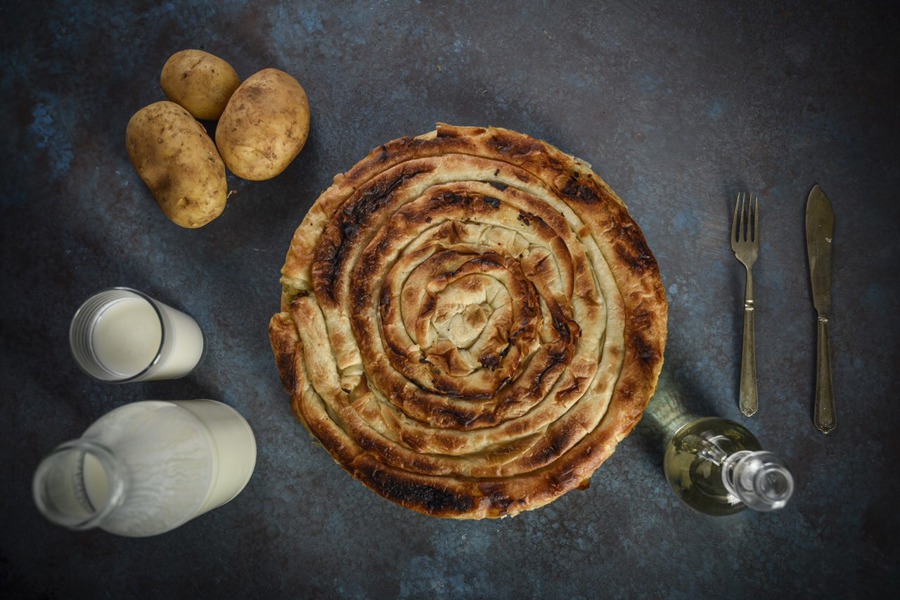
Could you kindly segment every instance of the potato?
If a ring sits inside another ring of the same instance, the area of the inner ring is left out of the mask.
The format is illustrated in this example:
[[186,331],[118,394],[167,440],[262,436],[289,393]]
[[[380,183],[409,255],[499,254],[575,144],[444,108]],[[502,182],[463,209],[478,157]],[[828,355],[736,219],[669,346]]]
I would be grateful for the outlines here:
[[228,101],[241,82],[235,70],[225,60],[204,51],[191,49],[177,52],[168,59],[161,72],[160,83],[167,98],[185,108],[197,119],[216,120],[220,117]]
[[131,163],[152,194],[164,214],[176,224],[186,228],[201,227],[219,216],[225,208],[227,197],[227,184],[225,166],[206,130],[186,109],[172,102],[160,101],[143,108],[133,115],[128,124],[126,132],[126,146]]
[[277,69],[266,68],[246,79],[231,97],[218,123],[215,136],[217,147],[228,169],[237,176],[249,180],[265,180],[280,174],[296,157],[305,145],[309,133],[310,114],[307,96],[301,85],[291,76]]

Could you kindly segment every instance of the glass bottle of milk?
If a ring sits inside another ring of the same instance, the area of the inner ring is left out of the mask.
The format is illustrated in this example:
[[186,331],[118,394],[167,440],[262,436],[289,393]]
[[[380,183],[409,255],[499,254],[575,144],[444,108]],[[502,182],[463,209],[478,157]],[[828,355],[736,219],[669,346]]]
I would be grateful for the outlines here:
[[256,442],[250,426],[238,412],[225,404],[211,400],[161,401],[150,400],[128,404],[113,410],[91,425],[79,439],[62,444],[41,462],[34,475],[33,490],[35,503],[44,516],[54,523],[76,530],[98,527],[114,534],[134,537],[151,536],[169,531],[204,513],[233,499],[248,483],[256,463]]

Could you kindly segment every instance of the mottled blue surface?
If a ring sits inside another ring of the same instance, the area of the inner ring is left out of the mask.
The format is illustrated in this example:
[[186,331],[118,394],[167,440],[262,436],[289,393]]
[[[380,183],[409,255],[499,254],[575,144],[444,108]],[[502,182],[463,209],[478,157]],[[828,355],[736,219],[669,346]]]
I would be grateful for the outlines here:
[[[898,11],[892,2],[529,2],[525,3],[192,1],[160,3],[127,0],[113,3],[51,1],[0,6],[0,255],[3,271],[0,316],[0,466],[0,595],[7,598],[151,597],[442,598],[883,598],[900,587],[897,373],[898,369],[899,153]],[[348,477],[292,420],[267,341],[266,322],[278,306],[278,272],[294,228],[330,179],[383,141],[432,129],[435,122],[505,126],[545,139],[591,163],[630,206],[659,261],[671,303],[665,393],[678,392],[690,411],[739,419],[792,465],[799,485],[795,498],[784,512],[708,519],[678,504],[662,476],[658,433],[646,419],[593,478],[591,488],[510,520],[460,523],[423,517],[383,500]],[[248,488],[235,501],[165,536],[133,541],[98,532],[72,533],[44,522],[30,502],[30,477],[39,459],[58,443],[77,436],[102,413],[131,400],[217,398],[245,413],[259,436],[259,464]],[[169,54],[194,46],[228,59],[243,78],[268,65],[294,74],[307,90],[313,110],[311,139],[298,160],[278,178],[261,184],[229,179],[234,193],[223,216],[199,231],[182,230],[165,219],[129,165],[124,146],[124,128],[133,111],[162,97],[157,75]],[[182,381],[111,386],[92,382],[77,370],[66,348],[67,322],[82,299],[111,284],[137,287],[194,315],[207,335],[209,351],[198,370]],[[817,181],[832,199],[836,215],[832,336],[839,429],[827,439],[812,427],[815,323],[808,286],[803,221],[806,194]],[[743,420],[737,409],[743,271],[727,245],[732,199],[741,190],[761,195],[763,245],[755,270],[761,411]]]

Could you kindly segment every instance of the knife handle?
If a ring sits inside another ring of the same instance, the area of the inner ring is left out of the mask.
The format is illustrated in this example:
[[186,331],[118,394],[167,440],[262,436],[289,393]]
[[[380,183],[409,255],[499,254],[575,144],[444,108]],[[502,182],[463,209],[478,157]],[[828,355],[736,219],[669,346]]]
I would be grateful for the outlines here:
[[758,411],[758,392],[755,347],[755,328],[754,305],[752,299],[745,300],[742,349],[742,359],[740,381],[739,406],[742,413],[749,418]]
[[836,426],[836,416],[833,391],[830,354],[830,344],[828,334],[828,319],[824,316],[818,316],[817,339],[816,391],[814,413],[814,424],[822,433],[827,434],[834,430]]

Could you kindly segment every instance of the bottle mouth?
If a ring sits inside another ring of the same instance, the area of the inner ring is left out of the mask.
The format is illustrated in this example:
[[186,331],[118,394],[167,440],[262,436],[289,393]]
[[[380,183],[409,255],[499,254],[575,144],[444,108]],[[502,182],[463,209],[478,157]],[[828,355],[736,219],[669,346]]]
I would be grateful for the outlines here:
[[[100,292],[88,299],[79,307],[72,319],[69,330],[70,349],[79,368],[88,375],[97,380],[109,383],[125,383],[142,380],[161,361],[168,336],[166,321],[159,307],[153,299],[138,290],[126,287],[114,287]],[[98,321],[105,311],[118,302],[133,299],[142,300],[153,309],[159,322],[160,334],[159,345],[154,354],[145,364],[135,371],[119,372],[108,367],[99,357],[95,348],[93,335]]]
[[60,445],[40,463],[35,472],[32,484],[33,499],[39,511],[51,522],[75,530],[84,530],[98,526],[123,503],[126,490],[125,468],[108,448],[95,442],[81,439]]
[[751,509],[764,512],[778,510],[784,507],[792,496],[794,488],[794,479],[784,462],[772,453],[764,451],[753,452],[743,451],[728,457],[722,469],[723,482],[727,490],[736,496]]

